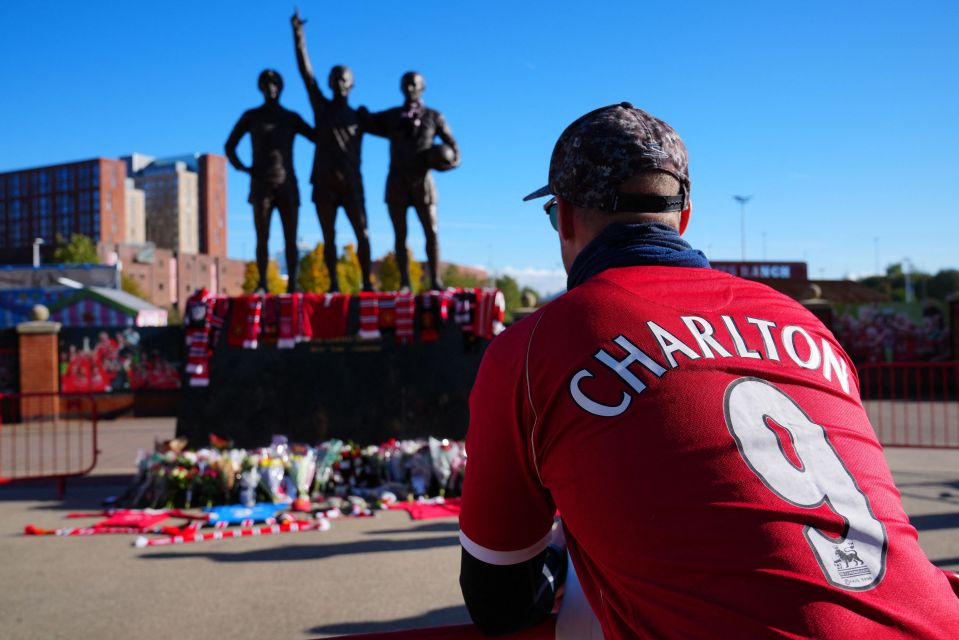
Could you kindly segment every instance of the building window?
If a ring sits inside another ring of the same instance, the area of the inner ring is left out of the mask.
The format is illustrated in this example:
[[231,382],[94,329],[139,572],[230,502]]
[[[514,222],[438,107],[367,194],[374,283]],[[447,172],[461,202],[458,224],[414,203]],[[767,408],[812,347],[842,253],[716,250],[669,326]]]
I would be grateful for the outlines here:
[[40,171],[38,174],[38,181],[39,193],[44,194],[50,193],[51,189],[51,183],[50,176],[49,172],[45,171]]
[[0,176],[0,200],[5,199],[6,195],[6,179],[2,176]]
[[12,199],[20,196],[20,176],[14,175],[10,176],[8,184],[9,190],[9,195]]
[[86,165],[81,165],[78,170],[78,187],[82,189],[90,187],[90,168]]

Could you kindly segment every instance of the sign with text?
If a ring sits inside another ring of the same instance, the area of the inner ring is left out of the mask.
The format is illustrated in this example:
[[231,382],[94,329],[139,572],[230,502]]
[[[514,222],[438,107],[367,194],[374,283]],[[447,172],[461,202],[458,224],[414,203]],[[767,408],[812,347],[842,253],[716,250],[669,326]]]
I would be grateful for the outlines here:
[[799,281],[804,282],[808,280],[807,269],[807,264],[803,262],[729,262],[711,261],[712,268],[743,278],[757,280],[769,279]]

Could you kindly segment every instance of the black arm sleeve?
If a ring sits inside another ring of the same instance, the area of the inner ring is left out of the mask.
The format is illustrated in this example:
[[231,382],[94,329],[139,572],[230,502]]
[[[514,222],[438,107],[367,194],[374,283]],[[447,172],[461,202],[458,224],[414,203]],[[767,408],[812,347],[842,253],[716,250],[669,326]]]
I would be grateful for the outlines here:
[[566,552],[554,546],[550,546],[540,554],[526,562],[501,566],[486,563],[475,558],[464,549],[461,554],[460,585],[468,611],[475,625],[486,635],[502,635],[516,632],[539,623],[549,615],[552,609],[556,592],[565,580],[567,568]]

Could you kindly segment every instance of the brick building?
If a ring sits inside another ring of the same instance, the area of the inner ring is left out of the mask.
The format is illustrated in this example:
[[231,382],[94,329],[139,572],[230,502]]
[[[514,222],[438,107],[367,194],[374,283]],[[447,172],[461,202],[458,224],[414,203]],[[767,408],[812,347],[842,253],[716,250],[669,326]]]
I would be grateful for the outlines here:
[[55,248],[57,234],[67,237],[77,233],[90,237],[97,243],[118,244],[122,243],[139,244],[151,242],[158,247],[186,254],[203,254],[226,258],[227,249],[226,188],[226,159],[220,155],[195,153],[160,159],[135,153],[120,159],[101,158],[0,173],[0,263],[30,263],[32,258],[32,247],[36,238],[42,239],[41,253],[47,262]]
[[202,254],[179,254],[171,250],[150,245],[118,244],[99,244],[97,248],[101,262],[119,260],[123,272],[137,283],[146,298],[154,304],[166,308],[176,307],[182,311],[188,297],[197,289],[204,288],[211,292],[233,296],[241,295],[246,261]]
[[43,239],[43,253],[48,256],[52,251],[58,234],[68,237],[76,232],[85,235],[97,242],[118,243],[126,240],[126,163],[102,157],[89,160],[0,173],[0,263],[29,263],[32,258],[32,246],[36,238]]

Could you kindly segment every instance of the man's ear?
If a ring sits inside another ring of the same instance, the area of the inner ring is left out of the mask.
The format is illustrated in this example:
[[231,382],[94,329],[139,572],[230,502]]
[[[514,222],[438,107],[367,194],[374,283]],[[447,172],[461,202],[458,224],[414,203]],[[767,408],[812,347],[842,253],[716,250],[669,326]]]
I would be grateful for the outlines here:
[[559,233],[562,239],[568,242],[574,240],[576,233],[576,226],[574,220],[574,205],[557,196],[558,210],[558,215]]
[[685,231],[688,225],[689,220],[691,215],[692,208],[692,204],[691,199],[687,201],[687,205],[685,209],[681,212],[681,216],[679,230],[679,234],[682,235]]

